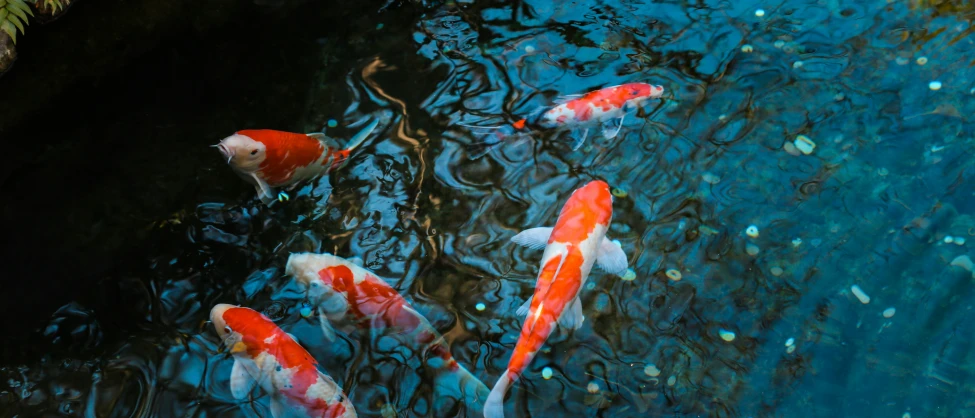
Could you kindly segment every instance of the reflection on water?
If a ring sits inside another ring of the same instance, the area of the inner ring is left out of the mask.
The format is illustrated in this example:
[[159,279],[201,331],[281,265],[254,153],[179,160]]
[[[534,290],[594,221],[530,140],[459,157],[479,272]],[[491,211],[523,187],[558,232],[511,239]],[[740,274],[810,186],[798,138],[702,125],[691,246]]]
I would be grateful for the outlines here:
[[[415,364],[355,331],[327,344],[316,322],[300,315],[305,295],[283,270],[289,252],[329,252],[362,259],[365,267],[388,279],[449,342],[454,358],[490,387],[505,368],[522,322],[514,313],[532,292],[539,254],[514,248],[507,240],[522,229],[552,223],[570,191],[597,177],[626,194],[616,198],[611,236],[620,240],[637,278],[631,282],[596,272],[582,294],[586,324],[573,334],[553,335],[504,403],[511,416],[902,416],[970,416],[975,373],[972,273],[950,263],[975,245],[974,132],[972,11],[873,1],[655,3],[624,1],[391,2],[347,34],[358,49],[372,42],[373,56],[351,63],[347,79],[324,79],[312,87],[305,123],[333,136],[347,138],[356,130],[345,126],[379,110],[395,113],[391,126],[360,149],[342,171],[297,189],[289,202],[268,209],[252,196],[223,195],[225,203],[186,201],[182,213],[154,224],[149,264],[113,277],[115,296],[98,303],[124,305],[116,319],[95,319],[99,306],[65,305],[41,332],[50,354],[29,364],[7,364],[0,371],[1,416],[267,416],[267,398],[245,406],[234,402],[228,386],[231,363],[205,319],[215,303],[237,303],[263,312],[302,343],[349,395],[360,416],[421,416],[442,413],[429,376]],[[576,152],[549,135],[500,147],[481,159],[470,161],[464,149],[474,138],[460,124],[508,124],[561,96],[634,80],[663,85],[668,93],[629,120],[613,141],[594,137]],[[816,143],[808,155],[792,142],[801,134]],[[335,63],[335,46],[325,45],[323,69]],[[208,169],[230,171],[215,153]],[[870,297],[865,305],[850,290],[854,283]],[[200,138],[199,154],[219,138]],[[202,182],[232,179],[207,173]],[[751,224],[760,230],[755,238],[743,232]]]

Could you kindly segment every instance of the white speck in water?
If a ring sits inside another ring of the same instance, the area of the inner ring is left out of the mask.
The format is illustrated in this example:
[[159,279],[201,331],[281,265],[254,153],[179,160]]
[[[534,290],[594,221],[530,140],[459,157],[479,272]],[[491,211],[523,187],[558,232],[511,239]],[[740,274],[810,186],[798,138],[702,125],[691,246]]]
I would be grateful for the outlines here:
[[593,394],[598,393],[600,389],[598,383],[594,382],[590,382],[587,386],[587,390],[588,392]]
[[676,376],[673,376],[673,375],[668,378],[667,383],[670,386],[674,386],[676,383]]
[[801,238],[796,238],[792,240],[792,245],[795,247],[799,247],[802,243],[802,242]]
[[945,236],[943,240],[944,243],[952,243],[954,242],[954,238],[952,236],[948,235],[949,236]]
[[644,373],[651,377],[655,377],[660,375],[661,371],[653,364],[648,364],[644,369]]
[[859,286],[855,284],[851,286],[851,290],[854,295],[861,303],[866,304],[870,303],[870,298]]
[[762,17],[765,15],[765,11],[762,9],[758,9],[755,11],[755,15],[758,17]]
[[929,88],[934,91],[940,90],[942,86],[942,83],[939,81],[933,81],[929,83]]
[[803,61],[797,61],[793,63],[793,68],[796,69],[800,68],[804,65]]
[[778,266],[775,266],[770,269],[771,274],[776,277],[780,276],[785,272],[782,268]]
[[753,46],[749,45],[750,44],[746,44],[741,47],[741,51],[746,53],[750,53],[754,50]]
[[791,354],[792,353],[795,351],[796,347],[797,346],[794,345],[787,347],[787,353]]
[[889,309],[884,310],[882,315],[886,318],[890,318],[894,316],[896,312],[896,309],[892,307],[888,308]]
[[735,333],[733,332],[722,329],[719,329],[719,336],[725,341],[729,342],[733,341],[736,337]]
[[535,47],[530,45],[529,45],[525,47],[525,52],[529,53],[533,53],[535,51]]
[[622,280],[627,281],[631,281],[635,280],[637,276],[636,272],[632,269],[627,269],[626,273],[622,276]]
[[547,380],[551,378],[553,374],[552,368],[548,367],[544,367],[542,371],[542,377]]
[[781,40],[778,40],[773,43],[774,47],[777,48],[781,49],[785,44],[785,42]]
[[746,235],[747,235],[752,238],[757,238],[759,235],[759,230],[757,226],[755,225],[749,225],[746,229],[745,231]]
[[815,142],[814,142],[808,137],[804,135],[798,135],[793,143],[798,150],[804,154],[808,155],[812,153],[816,146]]
[[706,183],[713,184],[717,184],[721,179],[720,177],[711,173],[708,172],[704,172],[706,173],[702,174],[702,178]]
[[674,281],[679,281],[682,279],[682,275],[679,270],[673,269],[668,269],[665,274],[670,279]]
[[929,60],[925,57],[923,56],[916,59],[916,63],[919,65],[925,65],[928,61]]
[[749,255],[754,256],[758,254],[760,250],[760,247],[754,244],[750,243],[749,242],[746,246],[746,253]]
[[794,338],[788,338],[790,339],[786,340],[785,344],[787,347],[792,346],[793,346],[795,341]]
[[484,311],[486,309],[486,305],[483,303],[477,303],[475,306],[476,310],[480,311]]

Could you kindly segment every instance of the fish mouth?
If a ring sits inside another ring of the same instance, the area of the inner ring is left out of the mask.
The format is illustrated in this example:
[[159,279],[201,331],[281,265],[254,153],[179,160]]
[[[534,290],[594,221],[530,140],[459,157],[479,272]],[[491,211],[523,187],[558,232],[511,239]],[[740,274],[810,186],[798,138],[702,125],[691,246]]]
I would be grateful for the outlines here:
[[212,145],[212,147],[216,147],[223,156],[227,158],[227,163],[229,164],[234,156],[234,152],[233,154],[222,142],[215,145]]

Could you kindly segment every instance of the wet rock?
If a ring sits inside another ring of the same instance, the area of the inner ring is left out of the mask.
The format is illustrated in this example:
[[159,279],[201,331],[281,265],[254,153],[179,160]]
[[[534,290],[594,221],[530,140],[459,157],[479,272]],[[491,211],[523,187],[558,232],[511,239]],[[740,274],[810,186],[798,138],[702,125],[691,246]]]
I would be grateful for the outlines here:
[[0,32],[0,76],[1,76],[12,67],[17,58],[17,53],[12,39],[6,33]]

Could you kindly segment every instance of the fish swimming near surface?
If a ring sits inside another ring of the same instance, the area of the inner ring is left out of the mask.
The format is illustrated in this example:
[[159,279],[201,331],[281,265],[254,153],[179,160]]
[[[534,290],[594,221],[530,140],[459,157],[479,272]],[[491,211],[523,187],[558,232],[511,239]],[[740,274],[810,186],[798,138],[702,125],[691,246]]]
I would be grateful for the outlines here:
[[576,151],[585,141],[591,129],[600,125],[603,137],[613,139],[619,134],[625,117],[640,106],[647,100],[662,97],[664,90],[663,86],[644,83],[629,83],[596,90],[585,94],[562,96],[556,100],[557,106],[545,108],[528,118],[524,118],[508,125],[485,127],[462,125],[477,129],[489,129],[494,131],[475,134],[479,139],[468,148],[469,159],[477,159],[486,154],[494,147],[511,138],[527,135],[533,130],[559,130],[567,133],[572,142],[571,149]]
[[584,319],[579,295],[594,264],[611,274],[622,275],[627,270],[627,258],[620,245],[609,240],[606,236],[612,217],[612,197],[607,183],[595,180],[574,191],[563,207],[554,227],[542,227],[525,230],[512,238],[514,243],[535,249],[544,249],[533,296],[517,310],[518,315],[527,315],[513,353],[506,369],[495,385],[485,403],[484,414],[486,418],[503,418],[503,399],[509,387],[519,378],[555,328],[556,324],[568,330],[580,329]]
[[275,193],[276,188],[289,186],[333,171],[343,166],[347,161],[351,152],[363,143],[370,135],[380,122],[376,119],[350,140],[346,148],[341,148],[335,140],[321,133],[312,133],[304,134],[265,129],[253,130],[241,130],[225,138],[215,145],[236,173],[249,183],[254,185],[264,204],[270,204],[279,197]]
[[330,318],[337,320],[350,314],[358,324],[382,333],[395,333],[407,338],[414,343],[425,365],[436,371],[435,386],[452,394],[477,410],[483,405],[489,391],[486,385],[456,361],[450,353],[448,344],[424,316],[419,313],[394,289],[377,275],[355,263],[331,254],[294,253],[288,258],[285,274],[292,275],[307,290],[309,301],[316,307],[323,333],[329,341],[335,339],[335,332],[330,322]]
[[271,413],[273,417],[353,418],[357,416],[353,406],[342,390],[330,377],[318,370],[318,363],[293,337],[286,333],[265,316],[251,309],[227,304],[218,304],[211,309],[210,317],[217,333],[234,357],[230,381],[232,395],[237,399],[245,399],[257,384],[271,397]]

